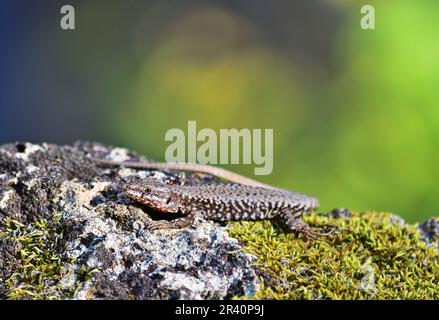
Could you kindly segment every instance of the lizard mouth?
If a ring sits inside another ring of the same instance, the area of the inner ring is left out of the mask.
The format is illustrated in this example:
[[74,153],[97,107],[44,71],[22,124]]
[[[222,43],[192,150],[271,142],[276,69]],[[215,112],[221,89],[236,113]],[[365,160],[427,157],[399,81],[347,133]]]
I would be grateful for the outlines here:
[[129,198],[138,202],[144,203],[144,197],[143,197],[141,192],[140,191],[132,190],[126,190],[125,192],[128,198]]
[[173,213],[178,211],[174,206],[172,202],[170,197],[166,194],[157,194],[144,192],[144,190],[139,190],[135,188],[125,190],[125,193],[128,198],[136,202],[146,206],[156,211],[163,212],[168,212]]

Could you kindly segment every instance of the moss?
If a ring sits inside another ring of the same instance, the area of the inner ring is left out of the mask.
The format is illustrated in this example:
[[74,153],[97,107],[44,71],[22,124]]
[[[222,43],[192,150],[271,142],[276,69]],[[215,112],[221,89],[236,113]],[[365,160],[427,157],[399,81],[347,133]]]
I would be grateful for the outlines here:
[[[241,221],[228,224],[229,234],[239,240],[243,244],[244,250],[258,257],[255,267],[260,275],[262,286],[253,298],[262,299],[439,299],[439,264],[437,234],[431,232],[432,244],[424,242],[417,226],[404,224],[392,214],[367,212],[354,214],[350,217],[334,218],[328,215],[312,214],[303,219],[315,227],[336,226],[339,230],[331,235],[316,241],[307,240],[295,234],[286,234],[270,221],[250,222]],[[55,299],[72,297],[85,281],[90,280],[95,271],[82,266],[77,270],[68,270],[68,265],[79,264],[65,255],[65,227],[59,214],[54,216],[24,224],[12,219],[6,219],[0,232],[0,237],[13,240],[19,244],[20,249],[17,255],[20,261],[19,267],[6,281],[6,299]],[[74,273],[72,286],[63,284],[63,278],[68,277],[69,271]]]
[[[49,219],[43,218],[25,225],[20,222],[10,218],[6,219],[4,225],[4,229],[0,232],[0,236],[8,239],[12,239],[20,244],[21,248],[17,257],[20,261],[20,266],[12,276],[6,280],[6,298],[11,299],[58,299],[62,297],[70,297],[74,294],[74,289],[64,289],[60,281],[67,271],[63,266],[74,261],[70,259],[63,258],[62,253],[65,246],[65,241],[63,240],[64,230],[62,223],[60,221],[62,215],[58,214]],[[88,273],[84,270],[78,270],[77,274],[78,284],[81,278],[85,278]]]
[[285,234],[269,221],[253,222],[242,221],[228,224],[229,234],[241,242],[245,251],[259,257],[255,265],[260,275],[262,284],[261,288],[253,298],[258,299],[439,299],[439,271],[437,245],[428,244],[422,240],[417,226],[403,224],[393,215],[385,213],[364,212],[366,213],[353,213],[352,217],[334,218],[328,215],[312,214],[303,219],[315,227],[331,225],[340,228],[333,234],[315,241],[310,241],[293,234]]

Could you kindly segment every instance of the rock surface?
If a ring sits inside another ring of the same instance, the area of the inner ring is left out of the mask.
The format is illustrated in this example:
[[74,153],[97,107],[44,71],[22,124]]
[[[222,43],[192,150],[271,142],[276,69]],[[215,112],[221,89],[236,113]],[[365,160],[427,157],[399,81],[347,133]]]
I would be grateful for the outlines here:
[[47,144],[14,143],[0,146],[0,299],[222,299],[232,297],[267,299],[439,299],[439,218],[432,218],[420,225],[409,225],[393,213],[353,212],[346,209],[337,209],[325,214],[314,213],[303,218],[315,227],[333,226],[338,231],[319,241],[308,241],[295,234],[286,234],[272,222],[234,222],[223,225],[210,221],[199,220],[192,226],[179,230],[148,230],[148,225],[154,220],[176,218],[171,215],[155,212],[126,198],[122,190],[127,183],[147,178],[165,183],[194,184],[210,182],[216,179],[207,175],[118,168],[99,167],[87,156],[102,157],[120,161],[144,159],[126,149],[109,147],[96,143],[79,142],[70,147]]
[[4,298],[143,299],[220,299],[233,296],[254,295],[259,287],[259,280],[251,264],[256,259],[253,255],[243,252],[237,240],[228,236],[224,226],[216,223],[200,220],[192,227],[179,230],[163,230],[150,232],[146,227],[153,219],[173,218],[141,207],[124,197],[121,189],[126,183],[149,177],[158,181],[191,184],[203,183],[211,177],[172,172],[142,171],[128,169],[97,167],[86,155],[100,156],[107,155],[116,160],[140,159],[126,149],[108,147],[92,143],[77,143],[73,146],[59,146],[48,144],[17,143],[0,146],[0,298]]

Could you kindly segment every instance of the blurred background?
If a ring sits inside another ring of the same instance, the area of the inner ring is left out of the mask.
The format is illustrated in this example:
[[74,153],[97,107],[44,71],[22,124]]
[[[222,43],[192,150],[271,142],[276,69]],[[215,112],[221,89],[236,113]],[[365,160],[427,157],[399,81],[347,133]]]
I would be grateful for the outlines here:
[[[163,160],[168,143],[163,137],[170,128],[186,129],[188,120],[197,120],[197,128],[274,128],[274,170],[270,176],[257,176],[259,180],[319,197],[324,211],[340,206],[356,210],[375,210],[395,212],[411,222],[439,215],[438,179],[439,175],[439,25],[437,0],[359,1],[326,0],[276,1],[249,0],[125,1],[15,1],[0,1],[0,143],[16,141],[48,142],[69,144],[77,140],[93,140],[129,148],[157,160]],[[76,31],[66,31],[59,27],[60,9],[63,4],[72,4],[76,11]],[[376,13],[376,30],[362,30],[360,8],[365,4],[374,5]],[[252,176],[254,165],[232,165],[227,168]]]

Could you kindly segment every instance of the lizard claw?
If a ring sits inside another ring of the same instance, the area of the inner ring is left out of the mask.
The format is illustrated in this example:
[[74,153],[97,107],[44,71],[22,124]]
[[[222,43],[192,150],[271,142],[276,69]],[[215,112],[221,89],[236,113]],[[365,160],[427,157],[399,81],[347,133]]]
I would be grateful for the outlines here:
[[337,228],[332,228],[328,231],[326,232],[322,232],[320,228],[315,228],[311,227],[308,225],[305,224],[301,227],[303,228],[298,229],[297,231],[302,233],[308,238],[315,240],[322,236],[327,236],[333,233],[336,229]]
[[331,230],[324,232],[319,228],[314,228],[310,226],[299,218],[291,215],[287,212],[282,214],[277,217],[289,231],[292,231],[304,234],[307,238],[315,240],[322,236],[327,236],[333,233],[336,228],[331,228]]

